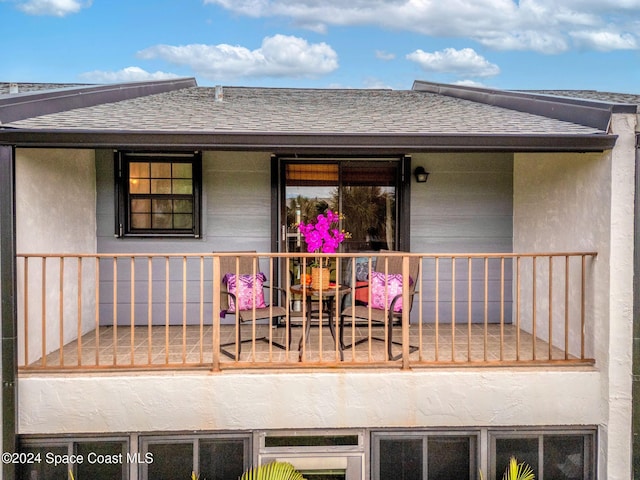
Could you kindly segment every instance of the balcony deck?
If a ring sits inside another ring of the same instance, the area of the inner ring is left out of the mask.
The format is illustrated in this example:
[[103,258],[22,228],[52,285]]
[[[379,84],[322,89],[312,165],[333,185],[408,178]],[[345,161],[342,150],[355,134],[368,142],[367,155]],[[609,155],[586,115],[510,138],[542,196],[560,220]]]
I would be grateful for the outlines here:
[[[198,368],[211,369],[213,364],[213,328],[194,326],[181,327],[177,326],[163,327],[157,326],[152,328],[150,336],[148,327],[135,327],[132,335],[131,327],[119,327],[115,336],[113,327],[101,327],[97,337],[95,331],[89,333],[25,367],[22,371],[31,371],[79,369],[86,370],[180,368]],[[526,332],[518,331],[514,325],[489,324],[485,330],[484,325],[471,325],[471,337],[468,326],[457,326],[454,334],[449,325],[440,326],[437,338],[435,325],[425,324],[419,333],[418,325],[411,325],[410,344],[422,347],[410,354],[410,362],[413,367],[442,365],[461,366],[482,366],[552,364],[559,361],[564,364],[585,365],[584,361],[572,356],[566,356],[561,348],[554,347]],[[287,351],[260,341],[243,345],[239,362],[220,355],[220,368],[246,368],[318,366],[352,366],[395,364],[386,360],[386,345],[380,341],[367,342],[344,350],[344,361],[336,355],[335,344],[328,328],[325,324],[322,329],[322,355],[320,355],[320,335],[317,326],[312,327],[301,363],[299,356],[298,344],[302,333],[302,328],[293,327],[291,348]],[[256,329],[256,337],[272,335],[273,342],[285,343],[286,329],[259,325]],[[224,324],[221,328],[221,343],[232,342],[235,335],[233,326]],[[367,326],[358,328],[357,337],[367,337]],[[351,334],[350,329],[345,329],[345,343]]]

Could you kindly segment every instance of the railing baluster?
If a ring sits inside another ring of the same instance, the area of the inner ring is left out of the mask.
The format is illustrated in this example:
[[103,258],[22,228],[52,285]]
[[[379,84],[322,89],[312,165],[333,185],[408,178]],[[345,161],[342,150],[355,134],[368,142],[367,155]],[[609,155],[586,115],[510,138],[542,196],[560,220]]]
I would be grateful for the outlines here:
[[97,368],[100,364],[100,257],[95,256],[95,277],[94,281],[95,291],[95,312],[94,310],[95,317],[94,319],[95,323],[95,340],[96,344],[95,349],[95,363]]
[[59,293],[58,291],[59,302],[59,365],[64,367],[64,272],[65,258],[60,256],[59,263]]
[[455,355],[456,325],[456,261],[456,257],[452,255],[451,260],[451,361],[454,362],[456,361]]
[[147,256],[147,276],[148,280],[147,291],[147,363],[151,366],[153,359],[152,353],[153,345],[153,256]]
[[23,263],[24,267],[24,281],[23,283],[24,293],[23,303],[24,317],[24,366],[28,366],[30,364],[29,351],[29,268],[28,263],[29,257],[25,257]]
[[130,363],[132,367],[135,362],[134,354],[135,350],[135,282],[135,258],[133,255],[130,260]]
[[439,265],[440,257],[436,256],[435,259],[435,362],[439,362],[439,315],[440,307],[439,290],[440,282],[439,278],[440,274],[440,270]]
[[83,283],[83,257],[77,257],[77,321],[77,365],[82,367],[82,353],[83,347],[82,343],[83,339],[82,316],[82,301],[83,291],[82,287]]
[[536,348],[537,326],[537,256],[533,256],[532,261],[532,328],[532,358],[535,362],[536,358]]
[[565,257],[565,314],[564,337],[565,335],[564,356],[565,360],[569,358],[569,334],[570,300],[569,298],[570,294],[570,258],[567,254]]
[[489,258],[484,256],[484,313],[483,317],[484,321],[484,326],[483,333],[484,331],[483,348],[483,358],[485,362],[488,361],[488,295],[489,289],[488,274],[488,270]]
[[182,356],[182,363],[185,364],[186,362],[186,339],[187,317],[187,257],[183,255],[182,260]]
[[468,305],[467,320],[467,361],[470,362],[472,361],[471,345],[472,337],[472,330],[471,332],[472,324],[472,258],[468,256],[467,260],[468,272],[467,271],[468,279],[468,297],[467,301]]
[[118,282],[118,266],[117,257],[113,257],[113,339],[112,343],[113,349],[113,366],[116,366],[117,362],[117,331],[118,327],[117,316],[118,296],[117,292]]
[[[504,255],[501,259],[500,288],[500,353],[499,357],[500,361],[504,361],[504,339],[505,331],[504,333],[505,323],[505,259]],[[513,269],[513,264],[511,261],[511,265]],[[513,311],[513,305],[512,307],[512,313]]]
[[42,274],[41,285],[41,299],[42,303],[41,312],[42,317],[41,319],[42,339],[41,343],[42,349],[42,366],[45,367],[47,366],[47,358],[46,346],[47,340],[46,317],[46,296],[47,290],[46,286],[47,264],[47,258],[42,256],[42,263],[41,270]]
[[549,262],[548,266],[549,272],[549,289],[548,310],[549,308],[548,317],[549,321],[548,332],[548,359],[551,360],[553,359],[553,256],[549,254]]

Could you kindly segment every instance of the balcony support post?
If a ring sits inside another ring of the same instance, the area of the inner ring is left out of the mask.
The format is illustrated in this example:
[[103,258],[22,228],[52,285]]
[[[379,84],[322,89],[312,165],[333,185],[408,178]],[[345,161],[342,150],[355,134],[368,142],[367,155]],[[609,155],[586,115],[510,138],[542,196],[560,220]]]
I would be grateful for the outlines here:
[[[15,452],[17,448],[16,439],[17,393],[17,310],[16,277],[15,192],[15,149],[11,146],[0,146],[0,293],[1,307],[0,314],[2,337],[1,351],[2,361],[2,444],[3,452]],[[7,463],[2,466],[2,479],[11,480],[15,479],[15,466]]]

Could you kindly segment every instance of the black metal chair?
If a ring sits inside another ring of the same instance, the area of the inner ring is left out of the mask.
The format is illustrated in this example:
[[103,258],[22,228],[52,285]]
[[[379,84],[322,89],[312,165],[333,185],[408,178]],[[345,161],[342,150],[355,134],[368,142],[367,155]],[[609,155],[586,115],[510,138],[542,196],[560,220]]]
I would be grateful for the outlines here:
[[[339,336],[340,348],[343,350],[368,341],[369,337],[357,339],[353,344],[344,345],[344,336],[345,320],[351,325],[353,318],[357,321],[368,322],[370,316],[371,321],[382,326],[387,329],[387,355],[389,360],[396,360],[401,358],[401,354],[394,356],[392,350],[393,345],[402,346],[401,342],[393,341],[393,326],[401,324],[402,316],[402,311],[395,311],[395,306],[403,301],[401,293],[389,298],[389,307],[371,307],[355,302],[348,297],[343,298],[339,326]],[[402,274],[403,257],[399,256],[387,256],[379,255],[372,271],[387,275]],[[411,256],[409,260],[409,301],[411,309],[419,280],[420,262],[420,257]],[[352,287],[352,291],[362,288],[370,288],[371,283],[369,278],[369,284],[360,286]],[[380,337],[371,337],[372,340],[385,342],[385,338]],[[418,347],[410,345],[410,352],[416,351]],[[403,285],[405,280],[403,277]]]
[[[221,353],[238,362],[242,344],[253,342],[253,338],[242,339],[242,325],[257,320],[268,319],[270,325],[287,315],[287,309],[281,305],[286,305],[286,290],[264,283],[260,285],[262,276],[259,266],[259,260],[254,252],[234,252],[234,256],[220,256],[221,285],[221,315],[234,314],[236,319],[236,340],[221,344]],[[250,308],[246,308],[246,299],[238,296],[238,290],[241,280],[241,276],[248,277],[255,282],[255,290],[251,290]],[[286,350],[285,346],[272,340],[267,336],[262,336],[254,340],[269,343],[275,347]],[[291,346],[291,323],[287,322],[288,345]],[[229,291],[230,280],[235,280],[236,288],[234,292]],[[233,353],[223,348],[237,345],[237,349]],[[254,307],[254,302],[258,302],[264,297],[264,305]],[[280,304],[276,303],[278,291],[281,295]]]

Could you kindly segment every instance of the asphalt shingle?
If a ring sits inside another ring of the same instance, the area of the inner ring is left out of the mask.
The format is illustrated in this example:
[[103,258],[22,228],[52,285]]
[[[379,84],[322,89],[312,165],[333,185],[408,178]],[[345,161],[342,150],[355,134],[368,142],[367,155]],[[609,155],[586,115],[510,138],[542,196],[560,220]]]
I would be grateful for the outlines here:
[[155,132],[206,132],[357,134],[498,134],[508,135],[591,134],[604,132],[591,127],[471,101],[422,91],[408,90],[361,90],[224,87],[224,101],[216,102],[214,87],[193,87],[111,103],[16,121],[5,125],[14,128],[59,130]]

